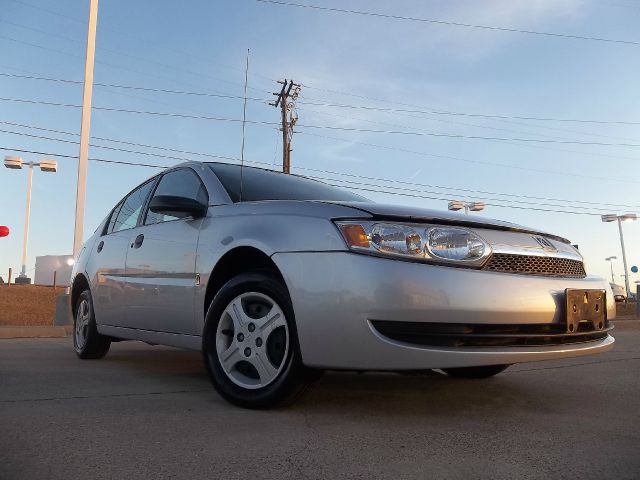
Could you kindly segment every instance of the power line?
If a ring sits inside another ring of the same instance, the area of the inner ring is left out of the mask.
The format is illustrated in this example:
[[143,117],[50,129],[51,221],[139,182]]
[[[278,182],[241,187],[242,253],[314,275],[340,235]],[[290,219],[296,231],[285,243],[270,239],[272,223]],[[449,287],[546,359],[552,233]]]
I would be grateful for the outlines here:
[[413,17],[362,11],[329,7],[272,0],[256,0],[257,2],[290,7],[306,8],[320,11],[383,18],[451,26],[478,29],[507,32],[550,37],[603,42],[610,43],[640,46],[640,42],[627,40],[606,38],[584,35],[579,35],[540,31],[529,30],[504,27],[475,24],[426,18]]
[[[94,82],[94,86],[152,92],[172,94],[218,98],[229,99],[244,99],[244,96],[236,95],[220,94],[204,92],[155,88],[132,85],[106,83]],[[84,83],[79,80],[64,79],[41,76],[14,74],[4,72],[0,72],[0,76],[20,79],[24,79],[81,85]],[[267,104],[268,100],[263,98],[247,97],[247,100],[249,100]]]
[[[130,89],[166,93],[219,97],[222,98],[236,98],[240,99],[243,97],[230,95],[214,94],[203,92],[182,91],[165,89],[160,89],[130,85],[95,83],[96,86]],[[623,156],[592,152],[587,152],[539,146],[527,145],[530,148],[540,148],[552,150],[606,158],[611,158],[629,160],[635,161],[637,159]],[[552,136],[531,132],[526,132],[489,126],[474,124],[469,124],[462,122],[457,122],[435,118],[429,120],[446,123],[450,123],[479,128],[546,136],[550,138],[565,138],[567,137]],[[16,78],[38,80],[76,84],[82,84],[81,81],[66,79],[55,78],[31,75],[23,75],[0,72],[0,76],[12,77]],[[506,120],[497,120],[502,122],[515,124],[535,128],[541,128],[576,133],[580,135],[591,135],[599,137],[608,138],[628,139],[628,138],[577,131],[544,126],[537,126]],[[415,127],[379,122],[336,114],[308,110],[320,114],[358,120],[370,123],[374,123],[398,126],[405,128],[419,130]],[[131,96],[117,91],[118,94],[156,103],[165,104],[165,102],[161,102],[143,97]],[[248,97],[249,100],[256,101],[267,104],[266,100],[256,98]],[[400,113],[398,114],[414,118],[422,118],[422,117]]]
[[[416,107],[416,109],[408,109],[330,102],[308,98],[297,103],[303,105],[329,107],[404,114],[440,115],[447,116],[461,116],[483,118],[498,120],[521,120],[551,122],[570,122],[594,124],[640,125],[640,121],[588,119],[562,118],[530,116],[518,115],[514,116],[453,111],[436,109],[371,97],[333,90],[323,89],[302,83],[304,87],[368,100]],[[104,83],[95,82],[94,85],[103,87],[135,90],[162,93],[233,99],[245,99],[240,95],[220,94],[201,91],[154,88],[135,85]],[[80,80],[47,77],[42,75],[25,75],[0,72],[0,76],[25,79],[74,84],[83,84]],[[541,127],[537,126],[534,128],[551,128],[557,130],[586,135],[607,136],[603,135],[560,129],[552,127]],[[267,104],[270,100],[254,97],[247,97],[246,99]]]
[[[103,47],[100,47],[99,50],[123,57],[131,58],[137,62],[144,62],[171,70],[178,70],[183,73],[187,73],[199,77],[207,77],[219,82],[230,84],[236,86],[240,83],[223,79],[207,74],[196,72],[183,68],[178,67],[144,57],[139,56],[124,52]],[[80,40],[26,25],[21,24],[0,18],[0,22],[48,36],[77,44],[84,45],[84,42]],[[1,37],[6,39],[44,49],[49,49],[49,47],[26,42],[9,37]],[[147,75],[150,75],[146,73],[140,72],[116,65],[111,65],[105,62],[98,62],[102,64]],[[264,93],[270,93],[265,90],[251,87],[251,89]],[[78,58],[78,55],[70,54],[66,52],[55,50],[56,52],[70,55]]]
[[495,162],[482,161],[447,155],[437,154],[419,151],[398,147],[389,146],[358,141],[348,140],[341,138],[316,134],[308,132],[298,132],[303,134],[334,141],[339,141],[347,143],[368,146],[374,148],[396,151],[422,156],[451,160],[480,165],[486,165],[494,167],[514,169],[531,172],[554,175],[560,177],[578,177],[601,181],[605,180],[615,182],[638,184],[640,181],[588,175],[572,172],[549,170],[539,169]]
[[[325,181],[335,182],[336,181],[352,185],[362,186],[370,188],[383,188],[397,190],[402,189],[402,192],[410,192],[437,195],[443,195],[443,192],[437,192],[421,189],[409,188],[405,186],[401,187],[386,186],[375,184],[341,179],[313,176],[313,178]],[[488,205],[497,205],[496,203],[486,203],[488,202],[508,202],[522,204],[527,206],[532,205],[550,207],[565,207],[565,205],[551,203],[535,202],[519,200],[500,199],[494,198],[480,197],[474,196],[474,200],[482,200]],[[583,206],[573,206],[574,208],[594,210],[598,210],[602,212],[610,212],[611,208],[609,207]]]
[[[222,117],[216,117],[201,115],[197,115],[183,114],[172,112],[142,111],[140,110],[93,106],[92,110],[126,113],[146,115],[174,117],[215,121],[232,122],[242,122],[242,119],[237,119]],[[32,100],[0,97],[0,101],[4,101],[31,104],[73,108],[81,108],[82,106],[77,104],[73,104]],[[246,120],[247,123],[258,125],[263,125],[276,126],[280,124],[276,122],[271,122],[250,120]]]
[[[532,207],[523,207],[510,205],[490,204],[485,204],[493,207],[525,210],[557,213],[579,215],[595,216],[599,217],[602,215],[598,213],[580,212],[568,210],[561,210],[547,209]],[[437,197],[399,192],[392,192],[384,190],[368,188],[356,186],[351,186],[350,188],[355,190],[393,195],[398,195],[408,197],[428,199],[443,201],[449,201],[451,198],[441,197]],[[346,188],[343,186],[330,183],[325,184],[339,188]]]
[[[150,77],[178,84],[183,84],[192,86],[201,87],[190,82],[186,82],[183,80],[179,81],[175,79],[130,68],[96,59],[96,64],[102,65],[120,70],[129,72],[147,77]],[[60,54],[74,58],[84,60],[83,56],[71,53],[46,46],[21,40],[3,35],[0,35],[0,39],[7,40],[16,43]],[[182,72],[186,72],[201,77],[202,74],[197,73],[164,64],[160,64],[168,68]],[[235,82],[219,79],[215,77],[210,77],[215,80],[231,84],[236,84]],[[257,89],[253,89],[265,93],[270,93],[265,90]],[[143,60],[145,60],[140,57],[136,57]],[[160,63],[151,61],[153,63]]]
[[[349,188],[355,190],[371,192],[408,197],[429,199],[443,201],[450,201],[449,197],[440,197],[393,191],[389,191],[377,188],[370,188],[363,184],[353,182],[354,185],[347,187],[343,185],[338,185],[327,182],[322,182],[328,185],[338,188]],[[566,214],[596,216],[600,216],[599,213],[584,212],[580,211],[564,210],[547,209],[535,207],[528,207],[490,203],[489,205],[494,207],[524,210]],[[77,158],[76,156],[68,155],[9,147],[0,147],[0,149],[23,153],[73,159]],[[146,164],[111,160],[96,158],[89,158],[90,161],[117,164],[155,168],[168,168],[167,166],[152,164]],[[249,161],[249,163],[259,163],[264,164],[267,162],[257,162]],[[312,175],[308,178],[315,178]],[[333,180],[339,182],[341,180]]]
[[[208,153],[177,149],[172,148],[141,143],[103,137],[97,136],[91,136],[95,140],[104,141],[139,147],[148,148],[177,153],[207,157],[235,160],[235,157],[215,155]],[[46,128],[30,125],[13,122],[4,121],[0,121],[0,124],[8,125],[60,134],[75,136],[79,136],[78,133],[68,131]],[[171,158],[182,159],[179,157],[168,157]],[[97,148],[105,148],[98,145]],[[14,132],[17,136],[20,133]]]
[[416,132],[393,130],[387,130],[367,129],[352,127],[343,127],[323,125],[297,124],[301,128],[324,129],[368,133],[416,136],[426,136],[478,140],[500,141],[513,142],[523,142],[557,144],[570,144],[596,146],[640,147],[640,144],[624,143],[591,142],[568,140],[554,140],[542,139],[493,137],[470,135],[453,134],[438,132],[430,132],[422,131]]
[[[459,122],[438,118],[430,118],[410,116],[412,118],[416,118],[420,120],[434,121],[449,124],[460,125],[468,127],[485,129],[520,134],[531,135],[535,135],[548,138],[568,140],[574,140],[565,136],[553,135],[528,131],[517,130],[486,125]],[[305,111],[322,115],[360,121],[375,124],[401,128],[419,131],[425,131],[423,129],[408,125],[370,120],[369,119],[349,116],[304,108]],[[590,135],[607,138],[621,139],[635,141],[634,139],[581,132],[570,131],[582,135]],[[519,123],[520,125],[531,126],[531,125]],[[537,128],[535,125],[531,127]]]
[[[26,153],[37,155],[73,159],[77,159],[77,156],[32,150],[24,149],[13,147],[1,147],[0,145],[0,150],[4,150],[13,152]],[[146,164],[122,161],[110,160],[106,159],[94,158],[89,158],[89,161],[100,162],[115,164],[119,164],[133,166],[137,166],[155,168],[168,168],[168,166],[159,165],[153,164]]]
[[[329,137],[305,132],[301,132],[309,135],[332,140],[336,140],[348,143],[353,143],[376,148],[399,151],[428,157],[441,158],[469,163],[489,165],[501,168],[508,168],[546,174],[551,174],[565,177],[570,176],[580,177],[599,180],[600,181],[605,180],[628,183],[640,183],[632,180],[627,180],[603,177],[590,176],[582,174],[545,170],[493,162],[486,162],[445,155],[416,151],[399,147],[394,147],[362,142],[347,140],[335,137]],[[215,158],[234,159],[229,157],[218,156],[202,152],[196,152],[162,147],[146,144],[125,141],[100,137],[92,137],[98,140],[156,149],[177,153]],[[17,123],[4,121],[0,123],[10,125],[68,135],[78,136],[76,133],[66,131],[50,129]],[[154,156],[147,152],[140,152],[92,144],[92,146],[131,153],[138,153],[149,156]],[[161,155],[155,155],[167,158],[181,160],[190,160],[192,159],[182,157]],[[41,139],[70,143],[68,141],[48,137],[42,137]],[[34,136],[30,134],[24,134],[20,132],[4,131],[7,133],[17,135]]]
[[[503,120],[523,120],[534,121],[557,122],[572,122],[577,123],[600,124],[635,125],[640,125],[640,121],[605,120],[591,119],[559,118],[547,117],[525,116],[517,115],[513,116],[493,114],[488,114],[461,112],[431,109],[427,107],[417,107],[421,109],[388,108],[372,106],[337,103],[314,101],[304,101],[298,102],[302,105],[321,106],[340,108],[369,110],[383,112],[438,115],[457,116],[474,117]],[[392,101],[371,98],[371,100],[393,103]],[[351,95],[347,93],[339,93],[343,95]],[[303,86],[308,87],[304,83]],[[410,106],[412,104],[404,104]]]
[[[366,129],[353,127],[342,127],[327,125],[297,124],[300,128],[333,130],[354,132],[397,135],[412,136],[425,136],[445,138],[492,141],[551,144],[569,144],[593,146],[607,146],[637,148],[640,144],[624,143],[592,142],[565,140],[556,140],[521,138],[512,138],[466,135],[424,131],[416,132],[393,130]],[[242,119],[236,119],[198,115],[183,114],[172,112],[144,111],[139,110],[94,106],[94,110],[126,113],[159,116],[230,122],[242,122]],[[81,108],[81,105],[23,99],[0,97],[0,101],[5,101],[32,104],[74,108]],[[273,122],[246,120],[248,124],[275,126],[280,124]]]
[[[110,31],[121,36],[126,36],[133,39],[137,42],[142,42],[158,50],[166,51],[171,51],[183,57],[189,57],[206,64],[221,66],[225,68],[238,71],[243,71],[238,67],[232,67],[228,65],[217,62],[212,62],[210,59],[196,55],[189,51],[176,49],[172,44],[159,44],[142,35],[132,35],[130,30],[119,29],[108,26],[101,26],[101,30]],[[86,20],[63,14],[58,11],[48,9],[41,6],[18,0],[8,0],[14,3],[45,12],[49,14],[70,20],[83,26],[86,24]],[[251,76],[260,77],[271,82],[276,81],[275,79],[256,73]],[[42,33],[53,34],[42,31]],[[114,52],[119,54],[121,52]]]
[[[352,178],[394,183],[402,185],[407,185],[466,192],[471,193],[475,196],[479,193],[517,198],[578,203],[591,205],[591,207],[578,206],[577,208],[589,208],[603,210],[607,210],[611,208],[600,208],[596,206],[613,206],[634,208],[639,207],[622,204],[602,203],[577,200],[551,198],[501,193],[426,184],[369,176],[351,174],[326,170],[300,167],[299,169],[333,175],[339,175]],[[237,161],[238,158],[213,154],[173,149],[169,148],[100,137],[93,137],[99,140],[181,153],[219,159]],[[187,161],[192,161],[191,158],[164,155],[99,145],[91,144],[92,147],[143,155]],[[0,121],[0,124],[4,124],[68,135],[77,136],[75,133],[66,131],[33,126],[12,122]],[[78,142],[42,136],[4,130],[0,130],[0,132],[59,142],[77,144]],[[541,203],[524,200],[511,200],[518,203],[560,207],[563,205]],[[380,186],[367,183],[331,178],[330,181],[339,181],[372,187]],[[424,190],[407,189],[406,187],[385,187],[395,189],[402,188],[409,191],[424,192]],[[250,161],[256,164],[268,165],[268,162]],[[315,176],[322,180],[327,180],[327,178]],[[495,201],[502,201],[497,199],[485,199]],[[442,192],[426,192],[440,194]]]
[[301,170],[324,173],[332,175],[338,175],[360,179],[371,180],[378,182],[389,182],[404,185],[408,185],[449,190],[468,193],[475,195],[479,193],[484,194],[503,196],[517,198],[565,202],[577,203],[589,205],[602,206],[606,205],[611,207],[634,208],[640,208],[640,205],[617,204],[613,203],[587,201],[571,199],[547,197],[542,197],[518,194],[512,194],[482,190],[478,190],[429,184],[377,177],[371,176],[352,174],[341,172],[304,167],[295,167]]
[[[94,148],[99,148],[109,150],[135,154],[183,161],[193,161],[193,158],[174,156],[168,155],[127,149],[123,148],[102,145],[94,144],[88,144]],[[61,139],[39,135],[0,129],[0,132],[3,133],[50,141],[77,145],[79,142],[77,141]],[[235,157],[230,157],[212,154],[196,154],[203,156],[219,159],[228,159],[235,160]]]

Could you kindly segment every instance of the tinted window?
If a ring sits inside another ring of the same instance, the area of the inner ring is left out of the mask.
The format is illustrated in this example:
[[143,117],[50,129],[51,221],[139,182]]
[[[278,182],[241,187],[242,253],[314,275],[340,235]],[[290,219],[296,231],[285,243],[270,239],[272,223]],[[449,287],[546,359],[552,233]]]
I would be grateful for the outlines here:
[[[339,201],[367,201],[364,197],[336,188],[320,182],[296,175],[287,175],[273,171],[250,167],[244,167],[242,177],[242,201],[283,200],[316,200]],[[238,202],[240,198],[240,165],[213,163],[207,163],[217,176],[233,202]]]
[[[176,196],[190,198],[196,200],[204,204],[208,204],[208,196],[204,187],[200,179],[191,169],[186,168],[169,172],[162,177],[153,196],[164,195]],[[145,224],[153,224],[177,219],[177,217],[155,213],[148,209]]]
[[106,230],[107,233],[111,233],[113,230],[116,219],[121,207],[122,207],[122,203],[121,201],[113,210]]
[[135,190],[127,196],[121,204],[121,206],[113,223],[110,222],[110,231],[115,232],[135,227],[137,224],[140,213],[154,183],[153,181],[149,181]]

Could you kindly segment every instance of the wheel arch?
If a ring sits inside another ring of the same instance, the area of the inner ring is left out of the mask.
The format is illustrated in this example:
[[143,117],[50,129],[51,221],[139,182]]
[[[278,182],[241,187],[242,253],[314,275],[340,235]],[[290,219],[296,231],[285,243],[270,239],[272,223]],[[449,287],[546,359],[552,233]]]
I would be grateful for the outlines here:
[[254,271],[267,271],[274,275],[282,284],[289,294],[288,287],[280,270],[270,256],[263,251],[255,247],[247,246],[237,246],[225,253],[216,264],[208,279],[204,302],[204,309],[205,319],[209,307],[215,296],[224,284],[232,278],[239,274]]
[[75,308],[79,297],[81,293],[85,290],[90,290],[90,286],[89,282],[87,278],[83,273],[78,273],[75,277],[72,284],[70,294],[70,303],[72,310],[72,314],[75,315]]

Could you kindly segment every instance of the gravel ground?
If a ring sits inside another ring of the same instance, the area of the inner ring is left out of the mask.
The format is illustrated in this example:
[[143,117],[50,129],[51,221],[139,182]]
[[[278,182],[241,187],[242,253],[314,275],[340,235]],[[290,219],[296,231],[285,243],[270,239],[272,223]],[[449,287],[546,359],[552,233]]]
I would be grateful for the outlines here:
[[0,284],[0,326],[49,326],[53,325],[55,310],[55,297],[64,293],[65,288],[59,286],[54,293],[53,287],[30,285],[13,285]]

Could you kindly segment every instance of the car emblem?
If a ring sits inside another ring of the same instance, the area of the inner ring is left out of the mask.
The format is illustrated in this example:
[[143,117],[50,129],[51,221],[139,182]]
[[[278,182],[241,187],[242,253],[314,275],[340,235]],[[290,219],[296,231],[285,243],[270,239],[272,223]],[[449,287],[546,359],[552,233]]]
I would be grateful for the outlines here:
[[550,241],[543,237],[535,236],[532,238],[546,251],[551,251],[553,252],[558,251],[557,250]]

